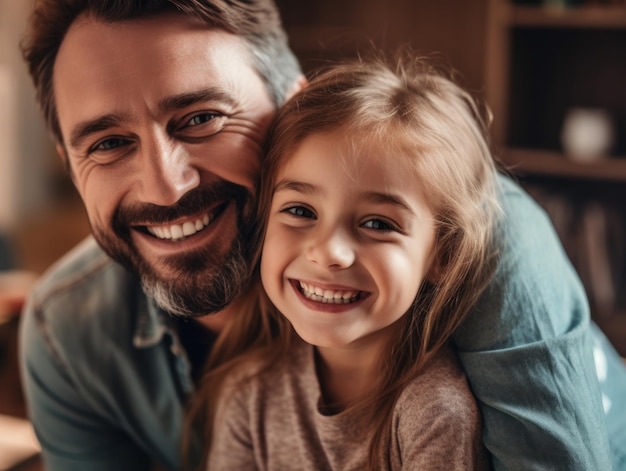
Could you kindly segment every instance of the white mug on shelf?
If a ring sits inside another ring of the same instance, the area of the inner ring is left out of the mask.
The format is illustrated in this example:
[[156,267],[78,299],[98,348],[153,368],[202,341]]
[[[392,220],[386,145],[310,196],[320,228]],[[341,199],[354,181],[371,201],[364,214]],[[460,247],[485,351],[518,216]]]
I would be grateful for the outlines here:
[[561,142],[564,152],[573,160],[584,162],[590,162],[598,160],[604,157],[611,151],[614,144],[614,125],[611,116],[606,110],[599,108],[587,108],[575,107],[568,110],[565,115],[561,132]]

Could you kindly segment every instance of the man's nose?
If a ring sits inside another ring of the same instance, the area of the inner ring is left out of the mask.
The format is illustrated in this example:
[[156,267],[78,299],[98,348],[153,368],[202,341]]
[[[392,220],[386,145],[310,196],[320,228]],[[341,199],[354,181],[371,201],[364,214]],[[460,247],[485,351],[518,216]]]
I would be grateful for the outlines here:
[[306,250],[307,258],[312,262],[327,268],[338,270],[348,268],[354,264],[356,256],[353,237],[346,231],[337,229],[331,229],[324,232],[320,231],[316,236],[312,238]]
[[198,169],[192,165],[191,158],[182,146],[175,141],[164,138],[155,137],[150,142],[142,144],[140,159],[141,157],[140,174],[136,176],[138,196],[143,203],[150,203],[161,206],[168,206],[174,204],[185,194],[192,189],[198,187],[200,183],[200,174]]

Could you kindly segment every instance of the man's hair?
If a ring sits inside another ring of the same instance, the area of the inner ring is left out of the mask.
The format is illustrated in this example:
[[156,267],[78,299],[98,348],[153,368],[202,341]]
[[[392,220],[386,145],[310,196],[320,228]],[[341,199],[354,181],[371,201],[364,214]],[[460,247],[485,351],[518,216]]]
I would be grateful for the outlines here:
[[56,57],[66,33],[78,16],[85,14],[106,22],[115,22],[145,17],[165,12],[175,12],[199,18],[210,27],[222,29],[241,37],[247,45],[252,58],[252,66],[263,80],[277,107],[283,103],[287,93],[297,79],[301,72],[297,59],[289,47],[278,10],[273,0],[121,0],[112,1],[92,0],[38,0],[31,15],[27,32],[21,44],[22,51],[37,92],[37,99],[49,129],[59,144],[63,142],[58,120],[53,83],[53,71]]

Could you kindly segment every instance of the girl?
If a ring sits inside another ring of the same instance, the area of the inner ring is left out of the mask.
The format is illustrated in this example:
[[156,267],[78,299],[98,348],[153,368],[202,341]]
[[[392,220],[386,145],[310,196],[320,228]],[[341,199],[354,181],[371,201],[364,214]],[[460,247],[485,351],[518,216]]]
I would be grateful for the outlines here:
[[263,288],[251,296],[254,306],[230,324],[213,353],[213,365],[231,359],[207,374],[199,396],[203,402],[192,412],[203,420],[209,470],[485,469],[489,467],[481,439],[481,418],[464,376],[447,342],[491,277],[495,264],[494,226],[497,218],[495,166],[488,147],[486,118],[467,92],[421,58],[389,67],[382,60],[360,61],[334,67],[313,79],[307,88],[283,107],[274,126],[262,175],[259,204],[263,239],[259,270]]

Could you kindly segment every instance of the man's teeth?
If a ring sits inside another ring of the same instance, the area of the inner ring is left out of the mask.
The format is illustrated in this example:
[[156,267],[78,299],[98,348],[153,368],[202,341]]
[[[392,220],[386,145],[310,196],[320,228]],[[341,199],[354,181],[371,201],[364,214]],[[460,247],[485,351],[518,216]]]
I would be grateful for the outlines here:
[[187,221],[182,224],[177,224],[158,226],[146,226],[147,231],[151,234],[160,239],[177,240],[181,239],[184,237],[190,236],[200,231],[210,223],[210,216],[207,214],[202,217],[192,221]]
[[335,290],[326,290],[300,281],[299,284],[301,291],[305,297],[313,301],[334,304],[345,304],[353,302],[359,299],[359,295],[360,291],[351,290],[347,291]]

